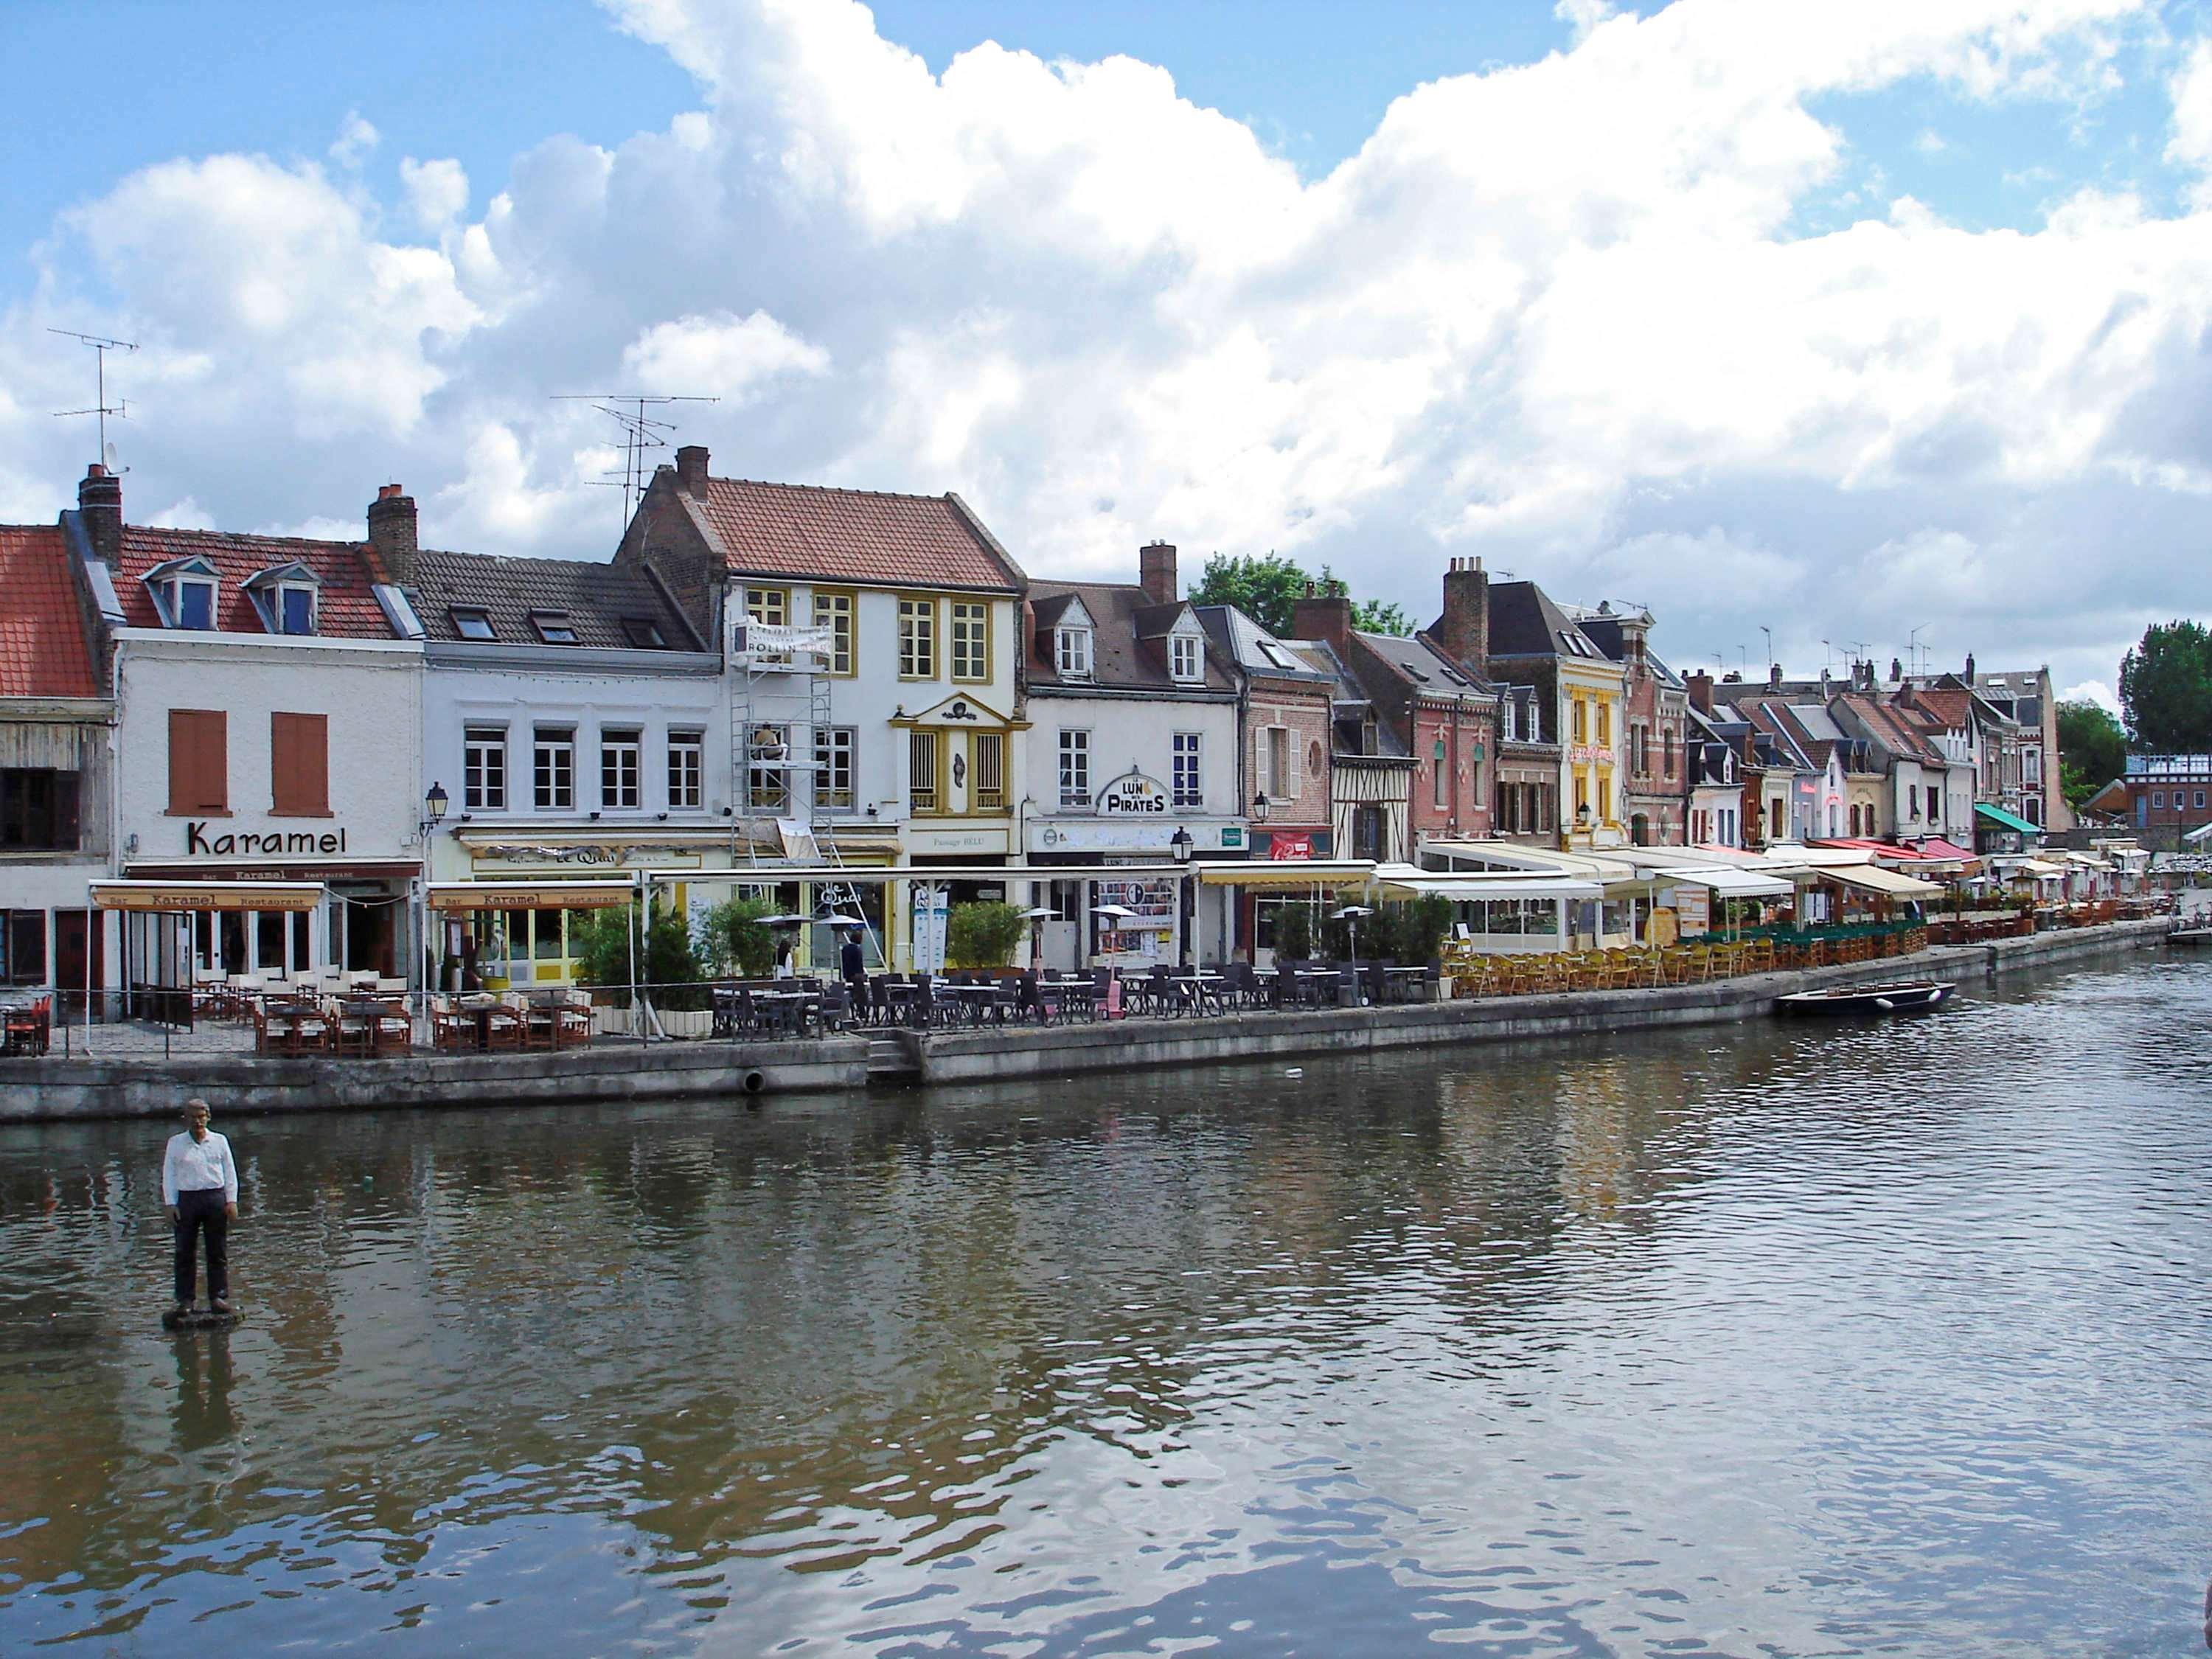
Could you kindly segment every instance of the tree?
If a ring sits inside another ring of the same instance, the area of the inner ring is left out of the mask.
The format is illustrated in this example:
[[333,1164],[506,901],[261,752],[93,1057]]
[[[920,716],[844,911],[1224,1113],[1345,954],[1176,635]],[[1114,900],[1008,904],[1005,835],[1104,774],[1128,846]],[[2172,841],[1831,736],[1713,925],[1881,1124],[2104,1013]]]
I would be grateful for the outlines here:
[[[1309,591],[1342,597],[1347,593],[1346,585],[1325,564],[1316,577],[1289,557],[1271,552],[1265,556],[1212,556],[1188,596],[1193,605],[1230,605],[1242,610],[1271,634],[1281,638],[1295,637],[1297,604]],[[1414,627],[1398,605],[1355,599],[1352,616],[1352,627],[1362,631],[1401,635],[1411,635]]]
[[2076,808],[2124,771],[2127,744],[2126,735],[2119,723],[2104,707],[2083,699],[2059,702],[2056,713],[2063,792],[2069,805]]
[[1281,638],[1294,638],[1294,618],[1297,600],[1305,595],[1310,578],[1295,561],[1272,552],[1265,556],[1212,556],[1206,562],[1198,582],[1189,590],[1188,601],[1194,605],[1227,605],[1243,611],[1269,633]]
[[2128,653],[2121,664],[2119,693],[2128,729],[2137,749],[2163,753],[2212,751],[2212,633],[2195,622],[2178,620],[2147,628],[2138,646]]
[[702,951],[719,972],[735,968],[738,976],[750,979],[766,978],[773,969],[775,950],[774,931],[762,919],[775,912],[768,900],[756,897],[726,901],[712,907],[704,919],[700,943]]

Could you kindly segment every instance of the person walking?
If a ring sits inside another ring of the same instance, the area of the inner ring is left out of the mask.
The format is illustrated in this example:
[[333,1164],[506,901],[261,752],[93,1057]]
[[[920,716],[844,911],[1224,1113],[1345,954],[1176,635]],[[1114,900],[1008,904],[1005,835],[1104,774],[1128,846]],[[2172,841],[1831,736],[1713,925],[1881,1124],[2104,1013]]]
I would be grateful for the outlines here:
[[237,1215],[237,1174],[228,1138],[209,1128],[210,1112],[207,1101],[197,1097],[187,1101],[184,1114],[186,1129],[168,1139],[162,1171],[162,1199],[174,1231],[174,1290],[176,1310],[180,1314],[191,1310],[195,1292],[197,1246],[199,1235],[204,1232],[208,1286],[212,1310],[220,1314],[229,1312],[227,1267],[227,1228]]

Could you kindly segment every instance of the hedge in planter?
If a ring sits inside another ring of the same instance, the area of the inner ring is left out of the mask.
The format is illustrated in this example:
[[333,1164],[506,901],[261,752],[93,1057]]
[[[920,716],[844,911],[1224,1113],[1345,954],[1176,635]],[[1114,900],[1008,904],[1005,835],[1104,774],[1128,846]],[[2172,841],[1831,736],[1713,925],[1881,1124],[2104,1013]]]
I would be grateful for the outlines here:
[[1028,932],[1028,921],[1014,906],[1001,902],[977,902],[953,906],[948,917],[946,952],[948,965],[962,969],[988,969],[1006,966]]

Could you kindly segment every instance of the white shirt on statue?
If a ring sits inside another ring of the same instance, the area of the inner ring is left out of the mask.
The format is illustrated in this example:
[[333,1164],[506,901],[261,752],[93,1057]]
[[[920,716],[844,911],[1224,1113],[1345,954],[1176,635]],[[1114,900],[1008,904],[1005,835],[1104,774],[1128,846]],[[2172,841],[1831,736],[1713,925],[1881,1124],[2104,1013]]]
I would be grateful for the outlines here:
[[179,1192],[221,1188],[226,1205],[236,1203],[238,1186],[235,1168],[228,1140],[222,1134],[210,1129],[204,1139],[196,1141],[189,1131],[178,1133],[168,1140],[164,1160],[162,1180],[164,1206],[175,1206]]

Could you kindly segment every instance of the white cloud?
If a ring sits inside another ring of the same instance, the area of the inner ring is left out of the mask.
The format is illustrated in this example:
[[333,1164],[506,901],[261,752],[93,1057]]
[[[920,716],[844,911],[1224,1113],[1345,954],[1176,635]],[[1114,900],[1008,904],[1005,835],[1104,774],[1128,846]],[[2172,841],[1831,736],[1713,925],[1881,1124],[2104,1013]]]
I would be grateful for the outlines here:
[[349,170],[357,169],[380,143],[380,131],[356,111],[350,111],[341,124],[338,136],[329,148],[328,157],[340,167]]
[[191,496],[186,495],[179,501],[147,516],[143,522],[156,527],[178,529],[212,530],[219,527],[211,514]]
[[2193,42],[2168,87],[2173,106],[2173,125],[2166,153],[2166,159],[2196,175],[2191,200],[2199,210],[2212,206],[2212,40],[2200,38]]
[[2103,708],[2118,718],[2122,713],[2121,705],[2111,684],[2100,679],[2091,679],[2072,686],[2058,693],[2061,702],[2087,701]]
[[443,230],[465,210],[469,200],[469,181],[459,161],[449,158],[420,161],[410,156],[403,159],[398,167],[403,186],[416,224],[433,234]]
[[1932,129],[1923,129],[1913,140],[1913,149],[1920,155],[1931,158],[1944,155],[1950,148],[1947,140],[1938,132]]
[[[2106,677],[2144,617],[2212,608],[2212,581],[2160,551],[2199,540],[2197,487],[2212,477],[2212,215],[2160,213],[2125,192],[2074,190],[2034,232],[1969,232],[1889,189],[1855,153],[1837,95],[1912,84],[2064,107],[2109,84],[2134,0],[1682,0],[1650,17],[1564,0],[1575,44],[1535,64],[1424,83],[1393,102],[1359,154],[1307,180],[1240,123],[1191,102],[1164,70],[1125,58],[1073,64],[981,45],[933,75],[846,0],[620,0],[615,15],[697,76],[702,107],[611,147],[549,137],[476,199],[457,163],[405,159],[389,225],[357,177],[239,155],[172,161],[131,176],[41,247],[41,298],[17,322],[105,315],[149,348],[131,363],[136,500],[195,499],[223,522],[357,517],[377,482],[402,476],[425,503],[424,538],[440,544],[604,555],[615,536],[602,422],[549,394],[627,388],[720,394],[672,415],[728,472],[963,493],[1033,570],[1127,574],[1140,539],[1164,535],[1188,552],[1289,550],[1428,615],[1445,557],[1475,551],[1576,599],[1633,598],[1659,609],[1661,651],[1689,662],[1772,624],[1789,658],[1859,639],[1886,660],[1924,622],[1953,654]],[[0,511],[43,518],[75,475],[74,453],[28,411],[65,406],[64,377],[0,337]],[[2175,163],[2212,172],[2212,74],[2200,45],[2175,82]],[[1843,181],[1863,192],[1859,222],[1808,236],[1796,215]]]

